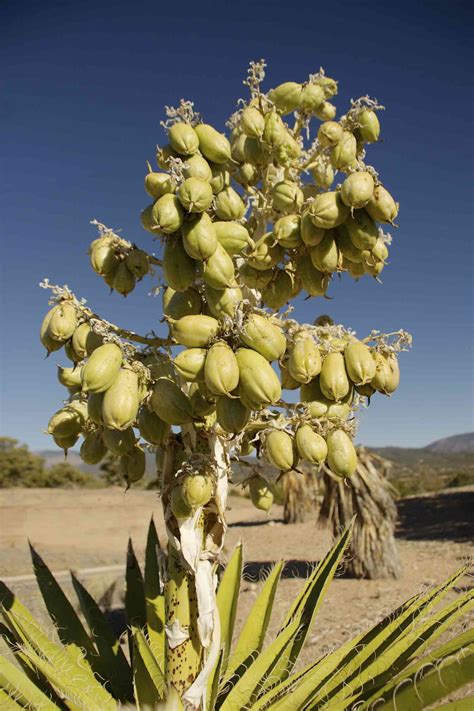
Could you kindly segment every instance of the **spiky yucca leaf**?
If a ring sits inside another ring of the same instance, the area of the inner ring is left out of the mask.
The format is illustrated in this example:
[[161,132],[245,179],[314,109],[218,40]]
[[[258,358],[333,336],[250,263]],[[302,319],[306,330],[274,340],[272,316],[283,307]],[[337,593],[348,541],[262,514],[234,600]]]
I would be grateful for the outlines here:
[[145,606],[148,634],[150,645],[154,655],[163,668],[165,656],[165,606],[159,562],[159,557],[162,553],[156,529],[153,518],[151,518],[148,531],[145,555],[144,582]]

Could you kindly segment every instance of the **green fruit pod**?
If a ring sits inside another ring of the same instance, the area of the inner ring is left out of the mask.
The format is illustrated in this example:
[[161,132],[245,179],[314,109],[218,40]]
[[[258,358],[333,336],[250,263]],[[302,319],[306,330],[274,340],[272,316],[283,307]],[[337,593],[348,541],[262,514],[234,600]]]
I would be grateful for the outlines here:
[[239,390],[250,402],[260,406],[274,404],[280,400],[281,396],[281,386],[277,375],[265,357],[251,349],[239,348],[236,353],[240,376],[239,383]]
[[200,313],[202,308],[202,300],[200,295],[194,288],[189,288],[185,291],[180,292],[169,287],[163,291],[162,301],[164,314],[174,320],[178,320],[184,316],[192,315],[196,315]]
[[268,269],[264,270],[256,269],[248,264],[243,264],[239,270],[239,276],[244,285],[252,289],[256,289],[260,290],[266,287],[270,282],[273,277],[273,269]]
[[85,403],[74,401],[69,403],[55,413],[50,419],[48,425],[47,432],[55,437],[64,438],[79,435],[85,423],[87,412]]
[[268,318],[256,313],[251,313],[245,320],[240,333],[240,337],[243,343],[250,348],[256,351],[268,361],[280,360],[283,356],[286,350],[286,338],[282,329]]
[[57,305],[47,312],[42,322],[40,330],[40,339],[42,344],[46,349],[49,353],[59,350],[63,345],[63,341],[58,341],[52,338],[49,334],[49,325],[57,307]]
[[329,353],[323,360],[319,381],[322,392],[328,399],[339,402],[350,392],[350,384],[345,367],[344,357],[342,353],[336,352],[334,353]]
[[365,264],[365,270],[367,274],[369,274],[375,278],[378,277],[383,270],[385,266],[385,262],[370,262]]
[[189,213],[202,213],[210,207],[214,197],[210,183],[195,177],[190,177],[185,180],[179,188],[177,192],[178,199],[185,210]]
[[222,190],[230,185],[230,174],[228,170],[222,165],[211,165],[212,177],[210,181],[211,187],[214,194],[215,195],[222,191]]
[[200,262],[202,273],[202,277],[206,284],[216,289],[223,289],[236,286],[234,264],[231,257],[227,253],[223,247],[218,243],[215,251],[207,260],[202,263]]
[[373,219],[385,223],[393,223],[397,216],[399,206],[387,190],[381,185],[375,187],[371,200],[366,204],[366,210]]
[[171,126],[168,132],[169,141],[171,146],[178,154],[188,156],[196,153],[199,148],[199,139],[197,133],[189,123],[179,122]]
[[263,115],[258,109],[249,106],[243,110],[240,121],[240,127],[242,131],[246,136],[256,138],[262,138],[265,126],[265,120]]
[[308,403],[308,410],[310,417],[318,419],[325,418],[329,407],[332,401],[325,397],[321,390],[318,376],[316,378],[309,382],[301,385],[300,394],[301,403],[302,402]]
[[130,427],[137,417],[139,405],[138,380],[137,373],[128,367],[123,367],[119,372],[113,383],[107,390],[104,396],[102,408],[102,414],[104,425],[107,429],[125,430]]
[[156,159],[158,166],[164,171],[169,170],[169,158],[181,158],[180,154],[175,150],[174,150],[170,144],[167,144],[162,147],[157,146]]
[[228,288],[221,290],[214,289],[206,284],[205,289],[205,295],[208,308],[214,318],[218,318],[224,315],[233,318],[237,307],[242,301],[243,297],[241,289],[238,287]]
[[294,165],[297,160],[301,155],[302,149],[299,143],[295,140],[291,134],[287,130],[284,141],[273,151],[274,159],[280,164],[287,166]]
[[174,366],[179,375],[184,378],[187,382],[195,382],[204,378],[204,367],[208,350],[205,348],[189,348],[180,352],[174,359]]
[[301,335],[296,337],[294,344],[290,351],[288,361],[288,368],[291,375],[298,383],[308,383],[320,373],[322,365],[322,361],[320,351],[313,338],[308,335]]
[[334,232],[337,244],[340,251],[344,258],[350,262],[356,263],[360,263],[369,258],[371,254],[369,250],[361,250],[356,247],[349,236],[349,232],[347,228],[347,222],[338,227]]
[[297,273],[301,281],[302,287],[310,296],[325,296],[328,286],[328,277],[314,266],[309,256],[304,255],[298,263]]
[[159,378],[155,383],[150,400],[150,407],[162,420],[170,425],[180,425],[193,421],[192,405],[189,398],[180,388],[177,384],[167,378]]
[[228,254],[232,256],[239,254],[248,246],[254,246],[249,234],[245,226],[237,222],[229,221],[217,221],[212,224],[218,241]]
[[183,174],[184,178],[196,178],[210,183],[213,176],[211,168],[208,162],[198,153],[186,158],[183,168]]
[[183,208],[180,201],[176,195],[172,194],[165,194],[154,203],[152,210],[152,219],[155,232],[160,231],[166,234],[171,234],[179,230],[182,225],[184,215]]
[[287,471],[293,469],[296,465],[295,451],[293,438],[285,431],[275,429],[271,431],[265,436],[264,447],[265,455],[271,464],[282,471]]
[[332,121],[327,121],[322,123],[318,130],[318,134],[317,134],[320,145],[324,147],[334,147],[342,140],[344,131],[339,123]]
[[126,255],[125,262],[126,266],[136,279],[141,279],[148,274],[150,267],[148,256],[146,252],[138,248],[134,248]]
[[220,220],[228,221],[233,220],[240,220],[244,215],[246,210],[245,205],[238,193],[231,187],[226,187],[218,193],[215,199],[215,205],[214,209],[217,216]]
[[153,215],[153,211],[154,203],[149,205],[141,211],[140,215],[140,219],[142,227],[147,231],[156,236],[156,229],[154,229],[155,225]]
[[208,259],[213,255],[216,250],[218,245],[218,241],[212,221],[207,213],[203,213],[187,221],[184,222],[182,230],[182,237],[184,249],[191,258],[201,261]]
[[170,425],[166,423],[153,412],[152,412],[145,406],[141,406],[138,416],[138,428],[141,436],[152,445],[159,446],[163,445],[167,440],[170,433]]
[[58,380],[63,387],[72,388],[79,390],[81,389],[81,367],[64,367],[58,366]]
[[310,425],[302,425],[297,430],[295,436],[295,440],[298,453],[301,459],[317,466],[321,466],[327,456],[328,450],[326,442],[324,438],[313,430]]
[[[350,403],[346,402],[339,402],[341,403],[332,402],[328,407],[325,417],[328,420],[332,422],[338,423],[342,422],[346,420],[351,411]],[[352,391],[350,391],[351,398],[352,400]]]
[[300,382],[294,379],[290,372],[288,368],[288,362],[287,360],[279,363],[280,371],[280,379],[281,385],[283,390],[294,390],[300,388]]
[[157,352],[151,352],[143,360],[144,365],[149,369],[151,377],[155,380],[162,377],[166,377],[173,380],[176,378],[173,362],[168,354],[165,354]]
[[396,355],[385,356],[377,351],[372,352],[376,368],[375,375],[370,384],[379,392],[388,395],[392,394],[398,387],[400,378],[398,362]]
[[121,261],[118,266],[111,282],[111,287],[121,295],[126,296],[135,288],[136,281],[134,276],[130,270],[129,270],[125,261]]
[[96,465],[107,455],[107,449],[104,444],[101,430],[95,430],[85,437],[80,449],[80,456],[83,462],[89,465]]
[[331,187],[335,177],[333,168],[330,162],[320,157],[309,167],[312,176],[317,186],[325,190]]
[[360,250],[372,250],[376,244],[379,234],[377,226],[371,217],[367,213],[365,209],[354,211],[352,216],[349,217],[343,225],[355,247]]
[[332,472],[338,476],[343,477],[350,477],[355,473],[357,466],[357,453],[351,440],[347,434],[342,430],[336,429],[327,434],[326,441],[328,450],[327,459],[328,464]]
[[320,227],[316,227],[313,222],[310,214],[306,212],[301,216],[300,225],[300,232],[302,241],[309,247],[315,246],[321,243],[326,233],[324,229]]
[[295,214],[293,215],[286,215],[278,219],[274,225],[273,234],[277,242],[282,246],[288,249],[300,247],[302,242],[301,233],[301,220],[300,215]]
[[286,128],[279,114],[275,112],[269,112],[265,118],[265,126],[263,136],[264,143],[268,145],[271,150],[277,149],[277,148],[285,143],[287,136]]
[[239,380],[239,368],[236,357],[232,349],[224,341],[219,341],[212,345],[207,352],[207,356],[205,360],[204,373],[205,384],[212,394],[217,395],[228,395],[237,387]]
[[231,159],[231,147],[227,138],[211,126],[207,124],[198,124],[195,128],[199,141],[199,148],[204,157],[213,163],[220,164],[225,163]]
[[341,188],[341,198],[345,205],[355,209],[359,209],[365,206],[371,199],[373,195],[375,186],[373,178],[371,174],[364,171],[351,173],[344,181]]
[[330,158],[332,166],[336,169],[342,170],[353,166],[356,161],[357,155],[357,142],[355,137],[350,131],[344,131],[341,139],[331,150]]
[[186,519],[190,517],[192,513],[192,510],[184,500],[182,494],[180,486],[175,486],[172,490],[170,496],[170,509],[175,518],[180,519]]
[[294,289],[294,280],[290,272],[286,270],[277,268],[272,279],[266,287],[261,292],[262,300],[265,305],[274,310],[280,309],[292,298]]
[[366,143],[370,143],[378,141],[380,133],[380,123],[375,111],[368,109],[364,109],[358,114],[357,119],[358,126],[355,132],[358,139]]
[[105,428],[102,433],[103,442],[109,451],[118,456],[124,455],[132,451],[136,443],[136,439],[134,431],[132,427],[130,427],[123,431]]
[[314,267],[323,273],[331,273],[337,270],[340,258],[340,256],[336,241],[332,232],[327,231],[322,241],[318,244],[309,248],[310,258]]
[[258,181],[260,177],[260,171],[256,166],[249,162],[244,162],[239,168],[237,172],[238,179],[246,185],[255,185]]
[[121,456],[119,462],[119,472],[124,477],[128,484],[139,481],[144,476],[146,469],[146,457],[145,452],[139,445],[135,445],[127,454]]
[[298,108],[301,112],[312,114],[324,103],[325,97],[323,88],[319,85],[311,83],[307,83],[303,88],[300,96]]
[[181,483],[181,493],[183,500],[192,510],[206,505],[212,497],[214,487],[212,477],[207,474],[202,474],[198,473],[184,477]]
[[245,407],[239,398],[233,397],[222,396],[217,398],[216,411],[217,422],[224,431],[230,434],[238,433],[242,431],[249,421],[251,413],[249,409]]
[[162,265],[163,273],[164,278],[170,287],[177,291],[183,292],[188,290],[192,285],[196,277],[196,262],[189,256],[184,248],[182,239],[179,237],[167,241],[164,249]]
[[197,418],[201,418],[209,416],[215,411],[216,405],[214,397],[208,390],[204,382],[197,382],[191,384],[189,391],[189,398],[191,402],[193,416]]
[[53,441],[59,448],[63,449],[65,453],[76,444],[79,438],[79,434],[73,434],[66,437],[58,437],[53,435]]
[[257,240],[254,247],[247,257],[248,265],[254,269],[266,271],[280,262],[283,258],[285,253],[285,249],[277,243],[272,232],[268,232]]
[[326,97],[332,97],[338,94],[338,85],[337,81],[329,77],[323,76],[317,78],[318,85],[322,87]]
[[265,512],[268,512],[272,505],[274,500],[273,493],[267,481],[262,476],[253,476],[249,483],[250,498],[253,504],[256,508]]
[[204,348],[208,345],[209,341],[217,335],[219,328],[219,323],[215,318],[201,314],[199,315],[192,315],[183,317],[171,323],[171,333],[174,340],[181,345],[191,348]]
[[303,193],[299,187],[295,182],[287,180],[278,182],[273,188],[272,191],[273,204],[275,208],[281,212],[288,213],[293,213],[298,211],[302,206],[304,199]]
[[268,97],[278,111],[283,115],[289,114],[297,109],[300,104],[303,88],[301,84],[294,82],[286,82],[277,86],[268,93]]
[[231,144],[231,151],[234,162],[239,163],[245,163],[244,144],[247,138],[246,134],[240,134]]
[[372,256],[376,262],[386,262],[389,254],[387,246],[382,237],[379,237],[371,251]]
[[103,425],[102,412],[102,406],[104,393],[94,393],[90,392],[88,396],[87,401],[87,414],[88,418],[92,420],[95,424],[99,425]]
[[82,369],[82,390],[85,392],[104,392],[112,385],[118,375],[121,367],[123,356],[122,352],[119,346],[114,343],[107,343],[94,350],[89,359]]
[[165,173],[154,172],[150,170],[145,177],[145,190],[150,196],[156,200],[163,196],[165,194],[174,192],[174,187],[169,174]]
[[344,350],[344,359],[347,372],[351,381],[356,385],[362,385],[370,383],[375,376],[376,366],[370,350],[364,343],[355,340],[348,343]]
[[360,385],[356,385],[355,388],[356,392],[361,396],[366,397],[370,399],[372,396],[376,391],[374,387],[369,383],[368,384]]
[[89,258],[92,269],[99,275],[104,276],[113,272],[117,268],[119,261],[115,252],[115,248],[113,239],[107,236],[103,236],[93,241],[89,248]]
[[49,338],[58,341],[63,342],[71,338],[77,326],[77,314],[76,309],[73,304],[67,301],[64,301],[53,307],[52,312],[47,329],[47,334]]
[[331,229],[345,222],[349,215],[349,208],[343,203],[339,192],[331,191],[317,195],[309,209],[309,213],[315,226],[325,229]]
[[333,120],[336,115],[336,107],[328,101],[324,101],[321,105],[316,108],[314,112],[317,118],[323,121]]
[[362,262],[358,262],[358,263],[343,259],[343,268],[347,270],[351,277],[355,279],[356,281],[362,277],[366,272],[364,264]]

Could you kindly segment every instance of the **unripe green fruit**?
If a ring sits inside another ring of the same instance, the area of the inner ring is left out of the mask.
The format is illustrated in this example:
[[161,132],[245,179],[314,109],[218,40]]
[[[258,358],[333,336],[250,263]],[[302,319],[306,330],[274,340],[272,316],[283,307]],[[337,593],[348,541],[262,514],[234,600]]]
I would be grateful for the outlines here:
[[216,410],[217,422],[224,431],[231,434],[237,433],[242,431],[250,419],[250,410],[243,405],[239,398],[222,396],[217,399]]
[[211,126],[207,124],[198,124],[195,129],[199,139],[199,148],[204,157],[208,160],[214,163],[221,164],[225,163],[231,159],[231,148],[228,139],[222,134],[217,131]]
[[267,481],[262,476],[254,476],[249,483],[249,488],[251,500],[254,506],[258,509],[268,512],[272,505],[274,498],[273,493]]
[[131,427],[123,431],[105,428],[103,431],[102,436],[104,443],[108,450],[117,456],[126,454],[132,451],[136,443],[136,439],[133,428]]
[[366,272],[364,264],[362,262],[358,262],[358,263],[343,259],[343,266],[347,271],[350,275],[352,277],[357,280],[363,276]]
[[301,385],[300,394],[300,398],[302,402],[308,403],[308,410],[311,417],[319,419],[323,418],[327,415],[328,409],[332,401],[325,397],[321,390],[319,379],[319,377],[317,377],[308,383]]
[[283,115],[288,114],[296,110],[299,106],[303,89],[301,84],[293,82],[285,82],[270,91],[268,97],[273,103],[278,111]]
[[122,362],[123,355],[120,347],[114,343],[107,343],[94,350],[89,359],[83,368],[81,376],[82,380],[82,390],[85,392],[104,392],[113,384],[120,370]]
[[370,384],[359,385],[355,385],[355,389],[359,395],[369,398],[376,392],[375,388],[369,383]]
[[285,143],[287,132],[284,124],[279,114],[275,112],[271,112],[266,115],[265,120],[265,127],[263,137],[263,141],[273,150]]
[[40,332],[40,339],[42,344],[46,349],[49,353],[59,350],[63,345],[63,341],[57,341],[49,335],[49,325],[52,318],[55,312],[54,309],[57,307],[54,307],[48,311],[43,320],[41,325]]
[[196,178],[210,183],[212,179],[212,171],[208,162],[199,154],[195,154],[185,159],[183,170],[183,176],[186,178]]
[[324,296],[326,293],[328,285],[328,277],[324,274],[314,267],[309,255],[304,255],[298,264],[298,275],[301,280],[302,288],[311,296]]
[[338,247],[345,259],[355,263],[360,263],[369,258],[371,254],[369,250],[360,250],[355,246],[350,237],[347,228],[347,222],[335,229],[335,234]]
[[287,432],[275,429],[266,434],[264,446],[265,454],[271,464],[282,471],[287,471],[293,469],[296,464],[295,449],[293,439]]
[[328,450],[326,442],[323,437],[314,431],[310,425],[302,425],[296,430],[295,440],[298,453],[302,459],[312,464],[320,466],[326,459]]
[[286,349],[286,338],[281,328],[275,324],[268,318],[256,313],[251,313],[246,319],[240,332],[240,337],[243,343],[250,348],[256,351],[269,361],[280,360],[284,354]]
[[181,204],[186,211],[192,213],[202,213],[210,207],[213,199],[213,193],[210,183],[195,177],[190,177],[185,180],[177,191],[177,195]]
[[67,301],[62,301],[53,308],[47,331],[49,338],[54,340],[63,342],[69,339],[73,334],[77,326],[77,314],[76,309],[73,304]]
[[303,87],[300,97],[298,109],[303,112],[312,114],[323,104],[325,97],[324,91],[320,85],[309,83]]
[[383,238],[379,237],[371,251],[373,257],[376,261],[380,261],[385,262],[388,257],[388,250],[387,246],[384,241]]
[[174,186],[168,173],[161,173],[150,171],[145,177],[145,189],[152,198],[157,199],[161,197],[165,194],[174,192]]
[[216,250],[218,242],[214,226],[208,214],[204,212],[188,221],[183,222],[182,235],[183,245],[188,255],[194,259],[201,261],[205,260],[212,256]]
[[114,274],[111,284],[112,288],[120,294],[126,296],[134,289],[136,281],[134,276],[127,266],[126,261],[121,261],[118,266]]
[[241,224],[237,222],[227,221],[215,221],[213,225],[217,239],[222,246],[230,256],[238,254],[249,245],[253,244],[247,229]]
[[53,440],[55,444],[66,452],[76,444],[79,438],[79,434],[73,434],[66,437],[58,437],[53,435]]
[[360,250],[371,250],[375,247],[379,234],[378,228],[374,221],[367,213],[365,209],[354,210],[353,215],[348,218],[343,225],[355,247]]
[[260,171],[256,166],[249,162],[244,162],[239,168],[237,174],[239,179],[246,185],[254,185],[258,182],[260,175]]
[[376,367],[375,375],[371,382],[372,387],[383,394],[390,395],[396,390],[399,384],[400,376],[398,362],[396,355],[386,356],[376,351],[372,351]]
[[148,255],[142,250],[134,247],[128,254],[125,259],[125,264],[134,277],[141,280],[149,271],[149,264]]
[[178,236],[175,238],[171,238],[166,244],[164,249],[162,265],[163,275],[169,286],[175,290],[183,292],[190,288],[195,280],[196,272],[196,263],[187,253],[184,248],[182,239]]
[[283,247],[277,243],[272,232],[268,232],[257,240],[254,247],[247,257],[248,264],[255,269],[262,270],[267,270],[278,263],[283,258],[285,251]]
[[183,222],[183,208],[180,201],[176,195],[168,193],[164,195],[155,202],[152,209],[152,218],[153,224],[156,228],[156,231],[160,231],[166,234],[171,234],[179,230]]
[[228,395],[237,387],[239,380],[239,368],[236,357],[232,349],[223,341],[217,342],[208,350],[204,368],[204,376],[206,385],[213,395]]
[[231,144],[231,151],[233,160],[238,163],[242,163],[245,162],[244,148],[244,144],[248,136],[242,133],[233,140]]
[[214,396],[208,390],[204,382],[197,382],[191,384],[189,391],[189,398],[191,402],[193,416],[199,418],[208,417],[215,411],[216,405]]
[[393,223],[398,214],[398,205],[390,194],[381,184],[375,187],[373,195],[371,199],[366,206],[366,210],[373,219],[380,222]]
[[304,199],[303,193],[296,183],[288,180],[284,180],[275,185],[272,190],[272,195],[274,207],[281,212],[290,213],[297,212],[300,207],[302,206]]
[[181,483],[181,493],[184,501],[190,508],[195,509],[201,506],[205,506],[211,500],[213,493],[213,482],[211,476],[207,474],[195,474],[193,475],[185,476]]
[[246,137],[243,143],[243,153],[244,163],[248,163],[254,166],[262,166],[269,161],[269,155],[268,148],[263,144],[261,140],[256,138]]
[[249,401],[260,406],[274,404],[280,400],[281,396],[281,386],[278,378],[275,372],[265,358],[254,350],[241,348],[237,350],[236,355],[240,373],[239,390]]
[[239,270],[240,280],[248,287],[252,289],[261,289],[268,285],[274,275],[272,269],[260,270],[262,269],[256,269],[248,264],[244,263]]
[[380,133],[380,125],[379,120],[375,112],[369,109],[364,109],[357,115],[357,121],[359,125],[356,130],[356,135],[359,140],[369,143],[378,141]]
[[337,81],[331,78],[326,76],[322,76],[317,79],[318,85],[322,87],[324,91],[326,97],[331,97],[337,95],[338,91],[338,85]]
[[122,367],[113,383],[106,391],[103,399],[102,412],[104,426],[109,429],[126,430],[135,420],[137,416],[139,406],[138,377],[136,372],[127,367]]
[[215,252],[204,262],[199,264],[202,271],[203,280],[211,287],[217,289],[223,289],[236,286],[234,264],[231,257],[227,253],[223,247],[218,243]]
[[274,226],[273,233],[279,244],[288,249],[300,247],[302,242],[301,233],[301,219],[299,215],[295,214],[293,215],[286,215],[277,220]]
[[114,243],[112,238],[108,236],[103,236],[93,241],[89,248],[90,263],[93,270],[98,274],[103,276],[112,272],[117,268],[119,261],[115,251]]
[[102,406],[104,393],[94,393],[90,392],[88,396],[87,403],[87,414],[88,418],[98,425],[103,425],[102,412]]
[[157,352],[152,352],[145,357],[143,361],[144,365],[149,369],[152,379],[156,380],[161,377],[166,377],[172,380],[174,380],[176,376],[172,360],[168,354],[164,354]]
[[218,193],[215,199],[215,212],[218,218],[225,221],[234,220],[239,220],[245,215],[245,205],[238,193],[231,187],[225,187],[222,191]]
[[146,469],[146,458],[144,450],[136,444],[129,453],[121,456],[119,462],[119,472],[126,480],[128,484],[139,481],[144,476]]
[[355,473],[357,466],[357,456],[356,451],[352,442],[348,435],[342,430],[335,430],[327,434],[326,440],[328,449],[327,462],[332,472],[338,476],[343,477],[350,477]]
[[167,144],[162,147],[157,147],[156,158],[157,163],[160,168],[165,171],[169,171],[169,162],[168,162],[170,158],[181,158],[180,154],[169,144]]
[[351,173],[345,180],[341,188],[341,200],[348,206],[357,209],[364,207],[371,199],[373,195],[375,186],[373,178],[371,174],[364,171]]
[[334,180],[334,170],[331,164],[327,161],[320,157],[310,166],[311,174],[317,186],[324,189],[330,188]]
[[62,367],[58,366],[58,380],[63,386],[77,390],[81,390],[81,367]]
[[293,294],[294,288],[294,280],[292,276],[287,270],[279,269],[277,268],[272,279],[266,287],[261,292],[263,303],[271,309],[277,310],[284,306],[289,301]]
[[83,462],[90,465],[98,464],[107,454],[107,449],[104,444],[102,437],[102,430],[97,430],[90,433],[85,437],[80,449],[80,456]]
[[330,353],[324,358],[319,379],[319,383],[323,394],[330,399],[338,402],[348,394],[350,390],[350,386],[345,367],[344,357],[341,353],[338,352],[334,353]]
[[379,275],[383,270],[385,266],[385,262],[380,262],[370,263],[370,262],[365,264],[365,269],[367,274],[369,274],[375,278],[379,276]]
[[363,342],[354,340],[348,343],[344,350],[344,359],[347,372],[352,382],[356,385],[363,385],[371,382],[375,376],[376,366],[370,350]]
[[229,288],[218,290],[206,285],[205,288],[205,293],[207,305],[212,315],[217,318],[223,315],[226,315],[232,318],[234,317],[236,308],[242,301],[243,297],[241,289],[239,287]]
[[343,203],[339,193],[334,191],[330,191],[318,195],[309,208],[309,213],[315,226],[325,229],[330,229],[336,227],[346,221],[349,216],[349,208]]
[[214,194],[218,194],[220,192],[226,187],[230,185],[230,174],[228,170],[222,165],[211,165],[212,177],[210,181],[211,187]]
[[171,126],[168,132],[169,140],[172,147],[175,151],[181,155],[191,155],[196,153],[199,147],[199,139],[197,133],[191,125],[183,122],[178,122]]
[[86,420],[87,412],[85,403],[77,401],[72,401],[56,412],[50,419],[48,425],[47,432],[58,438],[62,438],[71,437],[79,434]]
[[[341,402],[339,403],[333,402],[329,404],[326,414],[324,418],[332,422],[339,423],[346,420],[349,415],[351,411],[350,403],[346,402]],[[352,390],[350,390],[350,398],[352,401]],[[345,399],[347,399],[347,395]]]
[[328,101],[324,101],[314,112],[318,119],[322,121],[326,121],[335,119],[336,113],[336,107]]
[[141,436],[148,442],[153,445],[160,446],[164,444],[168,438],[170,431],[170,425],[166,423],[153,412],[150,411],[147,406],[142,406],[139,412],[138,419],[138,428]]
[[153,211],[154,203],[149,205],[141,211],[140,216],[140,220],[143,228],[156,236],[156,231],[154,228],[155,224],[153,216]]
[[204,379],[204,365],[206,360],[207,350],[206,348],[189,348],[180,352],[174,359],[174,366],[177,372],[188,382],[193,382]]
[[324,229],[320,227],[316,227],[313,222],[309,213],[304,213],[301,217],[300,226],[300,230],[302,241],[309,247],[317,245],[322,241],[326,233]]
[[198,314],[201,312],[202,302],[200,295],[195,289],[190,288],[182,292],[176,291],[169,286],[163,293],[163,313],[172,319],[177,320],[185,316]]
[[274,159],[279,163],[285,166],[295,165],[302,152],[302,149],[300,145],[290,133],[287,130],[284,140],[273,152]]
[[291,348],[288,360],[288,369],[292,377],[300,383],[308,383],[320,373],[322,365],[322,361],[320,351],[313,338],[308,335],[299,335],[295,340],[293,347]]
[[338,144],[343,139],[343,129],[339,123],[332,121],[327,121],[322,123],[318,130],[318,139],[320,144],[324,147],[332,147]]
[[181,490],[181,486],[175,486],[172,490],[170,496],[170,508],[173,515],[178,519],[186,519],[190,517],[192,513],[191,507],[184,501]]
[[286,360],[285,363],[281,362],[279,363],[280,371],[280,379],[281,385],[284,390],[292,390],[296,389],[300,387],[300,383],[296,380],[293,377],[289,371],[288,367],[288,363]]
[[338,248],[332,231],[328,231],[325,235],[322,241],[318,244],[309,248],[309,252],[311,260],[315,268],[324,273],[331,273],[337,270],[340,257]]
[[352,167],[356,160],[357,154],[357,144],[355,136],[349,131],[344,131],[342,137],[338,143],[332,148],[330,157],[331,163],[334,168],[341,169]]
[[156,382],[153,389],[149,403],[151,409],[165,422],[171,425],[179,425],[191,422],[193,418],[192,405],[190,399],[180,388],[177,384],[167,378],[159,378]]
[[258,109],[249,106],[245,108],[241,115],[240,124],[241,129],[246,136],[257,138],[262,137],[265,126],[265,121],[263,116]]
[[193,348],[195,347],[202,348],[206,347],[211,339],[215,337],[219,329],[218,321],[215,318],[200,314],[202,315],[192,315],[181,318],[171,324],[171,333],[175,341],[181,345]]

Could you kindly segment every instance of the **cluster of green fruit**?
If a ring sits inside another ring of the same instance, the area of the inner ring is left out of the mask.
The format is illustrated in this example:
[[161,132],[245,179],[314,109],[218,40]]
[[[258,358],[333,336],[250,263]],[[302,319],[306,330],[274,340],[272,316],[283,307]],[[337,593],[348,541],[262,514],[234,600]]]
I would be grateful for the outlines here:
[[102,277],[107,285],[121,295],[126,296],[135,288],[136,283],[145,277],[150,271],[149,257],[146,252],[118,237],[112,233],[102,235],[91,243],[89,249],[90,263],[94,271]]

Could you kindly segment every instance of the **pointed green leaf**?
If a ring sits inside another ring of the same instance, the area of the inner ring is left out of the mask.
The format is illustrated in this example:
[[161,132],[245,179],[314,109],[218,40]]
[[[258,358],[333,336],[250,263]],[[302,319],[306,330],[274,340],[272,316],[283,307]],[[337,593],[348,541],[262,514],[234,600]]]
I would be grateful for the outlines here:
[[123,701],[133,700],[133,688],[132,671],[122,650],[121,646],[105,616],[93,598],[77,578],[71,573],[72,584],[77,595],[82,612],[91,631],[92,638],[96,645],[100,655],[103,670],[115,697]]
[[23,671],[10,662],[4,657],[0,655],[0,686],[21,704],[46,711],[57,711],[57,706],[29,679]]
[[126,573],[126,582],[125,603],[128,625],[130,627],[134,626],[143,629],[147,622],[146,616],[145,595],[143,578],[139,564],[134,552],[131,539],[129,539],[127,552]]
[[17,703],[17,702],[0,688],[0,708],[4,711],[20,711],[25,708]]
[[223,651],[222,648],[219,652],[218,658],[215,666],[208,680],[207,689],[207,694],[206,711],[214,711],[219,689],[219,683],[221,675],[221,671],[223,655]]
[[156,704],[165,697],[166,689],[166,683],[161,669],[142,631],[137,628],[133,628],[132,632],[134,645],[133,664],[133,675],[135,691],[135,697],[138,702],[140,708],[149,706],[151,708],[155,708]]
[[162,584],[158,559],[158,555],[161,550],[156,528],[152,517],[149,525],[145,556],[144,586],[148,632],[148,636],[153,654],[162,666],[164,666],[166,643],[164,623],[165,619],[165,605]]
[[220,620],[221,636],[221,645],[223,649],[222,664],[222,670],[225,671],[230,651],[234,628],[241,581],[242,577],[243,559],[243,552],[242,543],[239,543],[235,548],[231,557],[226,567],[218,588],[216,597]]

